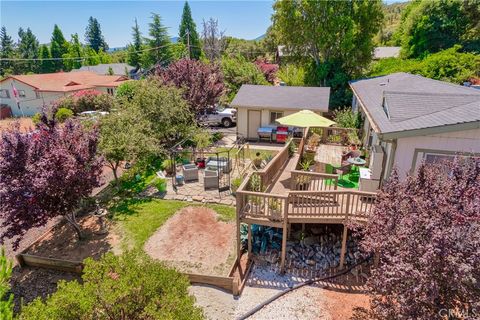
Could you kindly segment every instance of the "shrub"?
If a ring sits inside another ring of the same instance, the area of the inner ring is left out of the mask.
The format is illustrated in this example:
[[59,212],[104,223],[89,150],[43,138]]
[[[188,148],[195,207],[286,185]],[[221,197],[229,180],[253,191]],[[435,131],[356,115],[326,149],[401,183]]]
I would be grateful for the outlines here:
[[122,99],[131,100],[135,94],[137,90],[138,86],[138,82],[136,81],[127,81],[123,83],[117,88],[115,95],[117,98]]
[[347,107],[342,109],[334,111],[334,121],[337,123],[338,127],[347,128],[360,128],[361,125],[360,116],[358,112],[354,112],[349,108]]
[[56,292],[47,298],[44,303],[39,297],[24,308],[19,319],[57,320],[90,319],[129,319],[133,320],[162,319],[203,319],[202,310],[194,306],[194,298],[188,294],[189,283],[187,278],[174,270],[166,267],[143,254],[136,252],[128,252],[120,256],[109,253],[104,256],[98,262],[90,258],[86,259],[84,273],[82,277],[83,283],[60,281]]
[[73,115],[73,111],[69,109],[65,108],[61,107],[63,108],[60,108],[56,111],[55,116],[56,120],[60,122],[61,123],[65,122],[67,119],[72,117]]
[[232,178],[231,187],[232,192],[234,192],[238,189],[241,184],[243,180],[242,177],[237,177],[233,179]]
[[212,135],[212,142],[214,143],[220,141],[222,138],[223,140],[224,134],[221,132],[214,132]]
[[114,104],[114,100],[112,96],[108,94],[101,92],[97,90],[81,90],[59,100],[55,104],[60,108],[66,108],[72,110],[76,114],[86,111],[110,111]]
[[11,262],[7,260],[4,249],[2,247],[0,254],[0,319],[9,320],[13,320],[13,295],[9,293],[10,289],[9,283],[12,271],[12,266]]
[[40,113],[35,113],[32,117],[32,122],[36,125],[40,123],[41,121],[42,114]]

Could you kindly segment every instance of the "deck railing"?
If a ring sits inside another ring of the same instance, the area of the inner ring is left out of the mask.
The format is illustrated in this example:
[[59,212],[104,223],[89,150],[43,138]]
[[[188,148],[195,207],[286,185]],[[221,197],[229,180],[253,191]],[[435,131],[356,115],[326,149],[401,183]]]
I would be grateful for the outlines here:
[[290,142],[285,145],[265,167],[257,172],[261,179],[262,187],[267,188],[273,181],[276,175],[280,173],[281,169],[288,160],[289,158],[289,146]]
[[315,191],[328,190],[336,190],[338,183],[338,175],[334,174],[319,173],[295,170],[291,172],[291,184],[290,189],[293,190]]
[[312,218],[319,218],[340,219],[366,220],[373,207],[376,193],[351,190],[333,190],[331,191],[293,191],[289,192],[288,201],[289,201],[288,218],[300,217],[305,219]]
[[273,222],[282,222],[285,218],[285,208],[288,202],[288,197],[283,195],[246,191],[237,192],[237,201],[241,206],[240,210],[241,218],[262,219],[266,219]]

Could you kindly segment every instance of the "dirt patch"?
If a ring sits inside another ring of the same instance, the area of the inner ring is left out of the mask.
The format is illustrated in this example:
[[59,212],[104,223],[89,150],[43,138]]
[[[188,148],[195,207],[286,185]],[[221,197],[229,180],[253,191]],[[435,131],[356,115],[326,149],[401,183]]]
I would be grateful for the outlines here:
[[369,298],[367,294],[363,293],[355,293],[343,292],[331,290],[323,290],[322,295],[326,296],[325,297],[326,305],[326,310],[330,315],[332,319],[351,319],[354,313],[354,309],[358,307],[362,308],[369,309]]
[[35,128],[35,126],[31,118],[24,117],[26,118],[12,118],[4,119],[0,120],[0,132],[12,128],[12,127],[17,121],[20,125],[20,129],[22,132],[26,132],[30,130]]
[[152,257],[156,259],[161,260],[183,272],[228,276],[228,273],[235,258],[234,254],[235,225],[232,223],[226,223],[218,220],[217,214],[211,209],[203,207],[187,207],[182,209],[172,217],[159,229],[155,233],[145,244],[145,251]]
[[98,234],[100,227],[96,218],[89,215],[79,219],[79,223],[84,233],[85,240],[79,241],[76,234],[71,226],[66,223],[61,223],[55,227],[41,240],[28,249],[26,253],[45,257],[69,260],[78,261],[82,261],[88,257],[98,258],[103,254],[109,251],[117,251],[120,243],[120,237],[109,228],[109,232],[105,234]]

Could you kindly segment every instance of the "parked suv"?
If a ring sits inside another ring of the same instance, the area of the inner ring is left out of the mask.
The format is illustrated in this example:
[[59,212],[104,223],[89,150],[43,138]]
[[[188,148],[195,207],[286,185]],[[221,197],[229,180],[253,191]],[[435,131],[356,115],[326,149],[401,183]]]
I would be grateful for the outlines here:
[[236,109],[230,108],[225,108],[223,109],[218,108],[207,111],[200,119],[200,122],[206,125],[221,125],[225,127],[229,127],[236,124]]

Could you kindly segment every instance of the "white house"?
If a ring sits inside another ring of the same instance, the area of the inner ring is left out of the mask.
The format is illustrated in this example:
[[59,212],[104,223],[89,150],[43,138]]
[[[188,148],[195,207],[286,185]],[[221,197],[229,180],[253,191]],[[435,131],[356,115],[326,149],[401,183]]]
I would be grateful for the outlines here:
[[[467,156],[480,156],[480,91],[475,89],[405,73],[396,73],[374,78],[351,81],[350,86],[354,94],[352,106],[354,110],[359,110],[365,120],[363,130],[364,144],[384,163],[375,165],[382,168],[381,178],[385,179],[389,177],[394,166],[398,168],[400,175],[404,177],[408,173],[413,173],[422,161],[428,163],[450,158],[457,154]],[[371,160],[370,167],[374,166],[375,156]]]
[[276,126],[275,121],[277,119],[302,110],[307,109],[315,112],[321,115],[324,112],[328,112],[330,89],[329,87],[300,87],[278,86],[252,85],[242,85],[230,106],[237,108],[237,136],[252,140],[258,140],[258,134],[257,132],[260,127],[269,127]]
[[[70,94],[76,91],[88,89],[94,89],[114,95],[113,94],[118,86],[129,78],[125,76],[113,75],[99,75],[93,72],[84,71],[78,72],[22,75],[17,75],[9,76],[0,81],[0,106],[10,106],[13,116],[31,116],[41,111],[43,106],[47,106],[57,99]],[[14,89],[16,89],[18,96],[15,98]]]

